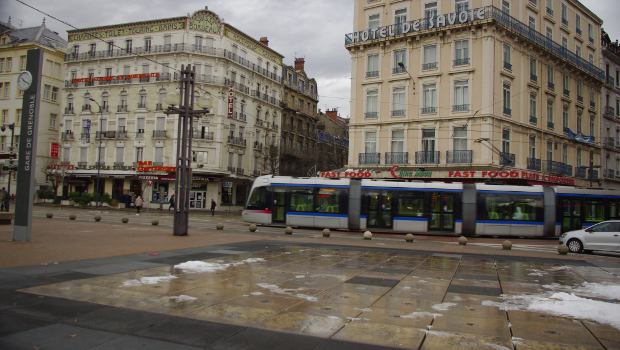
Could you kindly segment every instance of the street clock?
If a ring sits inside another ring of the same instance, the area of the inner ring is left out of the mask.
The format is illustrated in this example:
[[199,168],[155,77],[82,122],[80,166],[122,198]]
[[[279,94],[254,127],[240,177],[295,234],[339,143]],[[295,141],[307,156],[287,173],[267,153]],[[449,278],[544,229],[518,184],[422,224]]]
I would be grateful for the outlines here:
[[21,91],[25,91],[31,86],[33,79],[32,74],[28,71],[23,71],[18,77],[18,87]]

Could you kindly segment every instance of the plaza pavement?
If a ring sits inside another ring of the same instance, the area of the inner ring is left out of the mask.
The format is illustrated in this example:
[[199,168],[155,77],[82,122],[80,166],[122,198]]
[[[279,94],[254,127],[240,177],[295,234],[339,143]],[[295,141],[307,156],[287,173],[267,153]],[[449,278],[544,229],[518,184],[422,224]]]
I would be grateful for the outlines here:
[[[395,349],[620,349],[620,331],[603,317],[570,317],[518,306],[500,307],[513,299],[530,295],[540,298],[552,292],[579,291],[584,286],[620,285],[620,259],[613,256],[556,255],[556,240],[513,240],[517,249],[505,252],[498,247],[502,240],[473,238],[467,246],[459,246],[454,237],[418,237],[414,243],[406,243],[399,235],[376,235],[372,241],[362,241],[360,233],[332,232],[331,238],[323,238],[319,230],[296,230],[292,236],[284,236],[282,228],[260,227],[254,234],[234,215],[211,217],[200,213],[192,216],[189,237],[171,236],[171,215],[154,211],[135,216],[134,212],[35,207],[32,243],[10,242],[11,226],[0,226],[0,349]],[[612,310],[619,306],[618,296],[587,295]],[[214,229],[217,222],[225,223],[224,231]],[[55,214],[53,219],[44,218],[46,211]],[[92,219],[97,213],[103,217],[100,223]],[[78,215],[76,222],[68,219],[70,214]],[[158,226],[151,226],[152,219],[160,221]],[[122,225],[122,216],[131,220]]]

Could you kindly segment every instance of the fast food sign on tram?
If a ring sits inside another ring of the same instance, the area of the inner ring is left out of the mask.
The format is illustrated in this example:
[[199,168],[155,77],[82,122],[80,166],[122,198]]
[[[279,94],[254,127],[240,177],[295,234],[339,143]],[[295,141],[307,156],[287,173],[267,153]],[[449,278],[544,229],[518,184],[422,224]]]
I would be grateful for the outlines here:
[[485,170],[461,170],[435,171],[419,169],[413,169],[399,168],[399,166],[393,166],[386,170],[366,169],[359,169],[343,171],[328,171],[320,172],[318,176],[327,178],[388,179],[448,179],[457,181],[462,180],[526,180],[532,182],[541,182],[562,185],[575,186],[575,179],[529,171],[515,169]]

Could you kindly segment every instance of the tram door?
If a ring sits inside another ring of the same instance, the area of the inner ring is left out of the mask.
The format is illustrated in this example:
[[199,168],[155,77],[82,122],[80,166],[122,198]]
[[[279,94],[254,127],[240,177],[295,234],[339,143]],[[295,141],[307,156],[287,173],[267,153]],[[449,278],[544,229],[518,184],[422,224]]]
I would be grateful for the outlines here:
[[560,202],[562,216],[561,220],[561,231],[564,232],[581,229],[582,227],[582,214],[581,212],[582,208],[580,200],[572,199],[562,199]]
[[454,194],[448,193],[432,192],[430,195],[430,199],[431,219],[429,225],[429,231],[454,231],[454,223],[455,219],[454,214]]
[[285,223],[286,201],[286,190],[281,188],[275,188],[273,192],[272,191],[273,196],[272,211],[272,223]]
[[372,191],[366,193],[366,198],[368,209],[367,227],[372,228],[392,228],[392,195],[386,191]]

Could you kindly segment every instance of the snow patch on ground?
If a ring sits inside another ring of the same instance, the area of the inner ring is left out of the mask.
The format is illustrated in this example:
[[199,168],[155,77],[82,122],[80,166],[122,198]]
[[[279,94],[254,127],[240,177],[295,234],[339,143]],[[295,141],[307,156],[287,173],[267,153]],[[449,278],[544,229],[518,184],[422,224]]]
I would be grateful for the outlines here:
[[331,315],[327,316],[328,319],[331,319],[340,320],[340,317]]
[[420,318],[431,316],[434,318],[436,317],[440,317],[443,315],[438,313],[424,312],[412,312],[412,313],[405,315],[400,315],[401,318],[415,319]]
[[556,266],[558,267],[554,267],[547,269],[550,271],[560,271],[571,270],[571,267],[567,266]]
[[166,282],[177,278],[176,276],[170,275],[167,275],[163,276],[143,277],[139,279],[128,280],[124,282],[123,282],[122,286],[125,287],[131,287],[143,285],[150,285],[157,284],[161,282]]
[[502,295],[503,302],[482,301],[482,305],[489,306],[495,306],[503,310],[512,310],[533,311],[547,313],[553,315],[594,321],[612,326],[620,330],[620,304],[584,298],[571,293],[561,292],[547,292],[542,294],[522,295]]
[[251,292],[250,295],[257,296],[263,295],[264,293],[257,291],[255,292]]
[[525,339],[519,337],[515,337],[513,336],[511,340],[514,345],[518,345],[523,344],[523,340]]
[[449,337],[453,336],[453,334],[448,332],[439,331],[435,331],[428,329],[424,331],[426,332],[425,333],[429,335],[432,335],[440,337]]
[[543,288],[555,291],[561,291],[574,294],[583,297],[591,297],[610,300],[620,300],[620,285],[616,284],[602,283],[593,283],[585,282],[578,286],[564,285],[554,283],[542,286]]
[[447,302],[445,303],[438,304],[432,305],[432,307],[433,309],[439,311],[446,311],[453,307],[457,305],[456,303]]
[[275,294],[285,295],[292,296],[312,302],[318,301],[317,297],[312,296],[301,293],[298,292],[305,289],[303,288],[292,289],[282,288],[274,284],[262,283],[256,283],[261,288],[266,289]]
[[546,271],[535,269],[529,269],[527,270],[531,273],[528,273],[528,276],[533,276],[540,277],[544,276],[548,274]]
[[238,262],[228,263],[207,262],[203,261],[189,261],[175,265],[174,264],[174,269],[182,271],[188,273],[199,273],[212,272],[226,269],[230,267],[239,266],[245,264],[261,262],[266,261],[262,258],[249,258]]
[[305,275],[296,275],[295,278],[298,279],[302,279],[306,277]]
[[169,297],[169,299],[178,303],[185,302],[191,302],[197,300],[197,298],[195,297],[190,296],[186,295],[181,295],[177,296],[173,296]]
[[370,308],[356,308],[354,309],[360,311],[365,312],[372,312],[372,309]]

